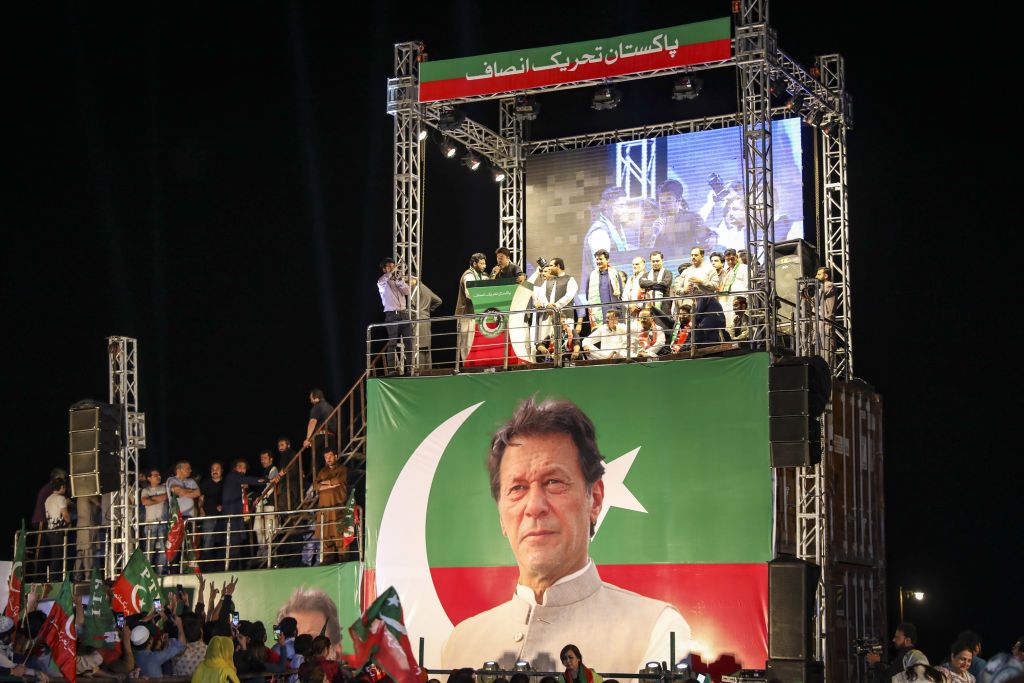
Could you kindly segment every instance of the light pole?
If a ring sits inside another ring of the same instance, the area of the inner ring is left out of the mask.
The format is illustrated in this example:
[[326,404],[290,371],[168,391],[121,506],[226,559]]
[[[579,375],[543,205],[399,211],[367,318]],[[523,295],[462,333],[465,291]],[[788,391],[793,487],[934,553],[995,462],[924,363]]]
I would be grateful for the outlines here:
[[913,599],[919,602],[924,600],[926,594],[922,591],[905,590],[902,586],[899,586],[899,610],[900,622],[904,623],[904,598]]

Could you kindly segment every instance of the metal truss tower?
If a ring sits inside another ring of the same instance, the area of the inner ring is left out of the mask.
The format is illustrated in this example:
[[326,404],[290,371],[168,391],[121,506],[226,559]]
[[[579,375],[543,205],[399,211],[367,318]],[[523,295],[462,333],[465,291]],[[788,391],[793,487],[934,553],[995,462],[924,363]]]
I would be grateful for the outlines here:
[[514,98],[501,99],[499,111],[500,123],[499,131],[500,135],[508,145],[506,167],[502,169],[506,174],[505,180],[500,185],[499,214],[499,246],[506,246],[512,253],[511,260],[522,267],[524,254],[524,228],[525,184],[522,146],[524,141],[524,122],[515,116]]
[[139,450],[146,447],[145,424],[145,414],[139,411],[138,392],[138,360],[137,339],[112,335],[108,340],[109,403],[121,406],[124,421],[123,430],[124,437],[121,449],[120,488],[111,494],[111,540],[107,571],[108,577],[116,576],[124,567],[137,545],[138,515],[138,478]]
[[[394,116],[393,201],[393,235],[394,257],[410,277],[420,278],[421,267],[424,149],[426,126],[421,119],[417,98],[419,64],[424,50],[423,42],[414,41],[395,45],[394,62],[395,76],[387,81],[387,112]],[[416,311],[418,307],[414,303],[411,310]]]
[[746,205],[746,239],[748,247],[751,290],[760,290],[763,300],[751,308],[763,311],[765,331],[770,348],[775,346],[776,327],[775,323],[776,297],[774,270],[774,211],[772,153],[771,105],[769,85],[770,67],[775,55],[775,34],[769,25],[768,0],[742,0],[736,22],[735,60],[739,73],[738,82],[744,171],[743,182]]
[[824,259],[824,265],[830,269],[837,296],[834,309],[835,323],[835,350],[832,370],[835,377],[849,380],[853,375],[852,300],[851,278],[849,268],[849,234],[846,137],[851,115],[849,101],[845,92],[845,62],[839,54],[817,56],[816,61],[823,87],[839,101],[839,111],[833,120],[835,126],[827,134],[819,129],[818,134],[822,150],[823,184],[823,227],[824,243],[819,247]]

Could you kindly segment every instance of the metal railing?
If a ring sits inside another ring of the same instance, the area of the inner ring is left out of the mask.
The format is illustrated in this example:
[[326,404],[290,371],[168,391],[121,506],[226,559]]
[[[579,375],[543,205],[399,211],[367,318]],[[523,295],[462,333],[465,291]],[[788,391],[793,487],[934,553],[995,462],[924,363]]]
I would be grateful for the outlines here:
[[[559,308],[553,307],[430,318],[409,323],[419,327],[418,333],[404,338],[396,322],[368,325],[366,341],[368,375],[395,374],[431,375],[490,370],[569,365],[579,363],[646,361],[661,358],[695,357],[740,348],[764,348],[764,296],[758,291],[724,293],[620,301],[593,307],[575,304]],[[617,310],[620,316],[615,331],[599,324],[593,309]],[[380,342],[395,344],[397,358],[386,364],[376,362],[383,351],[374,351]],[[415,345],[418,339],[418,352],[412,355],[405,347]],[[590,334],[582,335],[583,321],[589,322]]]
[[[354,537],[347,549],[333,551],[341,546],[344,506],[312,507],[301,510],[271,510],[264,504],[264,509],[249,513],[187,518],[184,524],[192,553],[186,553],[183,545],[171,564],[166,561],[165,545],[170,521],[139,522],[138,545],[158,572],[168,574],[189,573],[193,559],[201,571],[235,571],[249,569],[322,564],[341,561],[361,561],[363,557],[362,510],[356,505]],[[112,567],[109,525],[25,532],[27,554],[23,578],[28,584],[61,581],[67,574],[74,581],[89,580],[93,568],[102,569],[106,576],[115,577],[121,569]]]

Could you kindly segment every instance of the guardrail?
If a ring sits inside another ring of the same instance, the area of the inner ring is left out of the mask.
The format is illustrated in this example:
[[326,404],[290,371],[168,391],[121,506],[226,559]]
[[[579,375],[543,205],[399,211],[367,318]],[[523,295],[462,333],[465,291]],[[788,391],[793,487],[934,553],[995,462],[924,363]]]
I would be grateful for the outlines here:
[[[344,553],[325,555],[323,540],[334,541],[342,536],[340,525],[345,506],[315,507],[296,510],[272,510],[265,507],[254,512],[189,518],[185,520],[186,532],[198,566],[202,571],[236,571],[247,569],[320,564],[335,561],[361,561],[363,557],[362,511],[357,505],[355,519],[355,536]],[[28,583],[61,581],[67,574],[75,581],[88,581],[94,568],[101,569],[106,576],[115,577],[121,569],[112,567],[109,526],[84,526],[54,530],[26,531],[26,557],[23,579]],[[189,573],[191,557],[180,549],[172,564],[166,562],[165,546],[169,521],[140,522],[137,541],[158,573]]]

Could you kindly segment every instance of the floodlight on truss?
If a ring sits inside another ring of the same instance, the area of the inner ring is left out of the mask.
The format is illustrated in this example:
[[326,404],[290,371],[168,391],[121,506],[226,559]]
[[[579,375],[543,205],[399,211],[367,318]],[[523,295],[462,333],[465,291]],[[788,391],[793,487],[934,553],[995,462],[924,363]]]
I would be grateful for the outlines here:
[[439,146],[443,156],[447,159],[455,158],[458,153],[458,146],[450,140],[444,139],[440,142]]
[[777,98],[781,98],[787,94],[787,88],[788,84],[786,79],[780,75],[771,80],[769,87],[769,92],[772,97]]
[[514,99],[514,111],[515,117],[519,120],[526,120],[531,121],[536,120],[540,110],[540,104],[534,95],[516,95]]
[[429,134],[429,130],[426,128],[421,128],[418,133],[417,136],[418,141],[422,141],[426,140]]
[[791,112],[798,113],[802,110],[805,98],[803,91],[792,96],[784,105],[784,109]]
[[507,175],[505,171],[499,167],[493,165],[491,168],[492,177],[495,183],[501,183],[506,179]]
[[437,126],[440,131],[449,131],[457,129],[461,127],[466,118],[465,113],[458,109],[453,107],[446,107],[441,113],[439,117]]
[[684,75],[674,81],[672,92],[672,99],[678,101],[696,99],[702,91],[703,83],[703,79],[688,75]]
[[807,125],[814,127],[818,127],[821,123],[824,117],[824,112],[818,108],[813,108],[804,115],[803,120]]
[[474,171],[478,170],[482,163],[481,158],[470,150],[462,159],[462,162],[469,170]]
[[820,130],[826,135],[833,137],[837,136],[841,126],[841,120],[837,117],[832,117],[820,126]]
[[607,110],[614,109],[621,102],[622,94],[618,88],[610,85],[601,85],[595,90],[592,101],[591,108],[595,110]]

